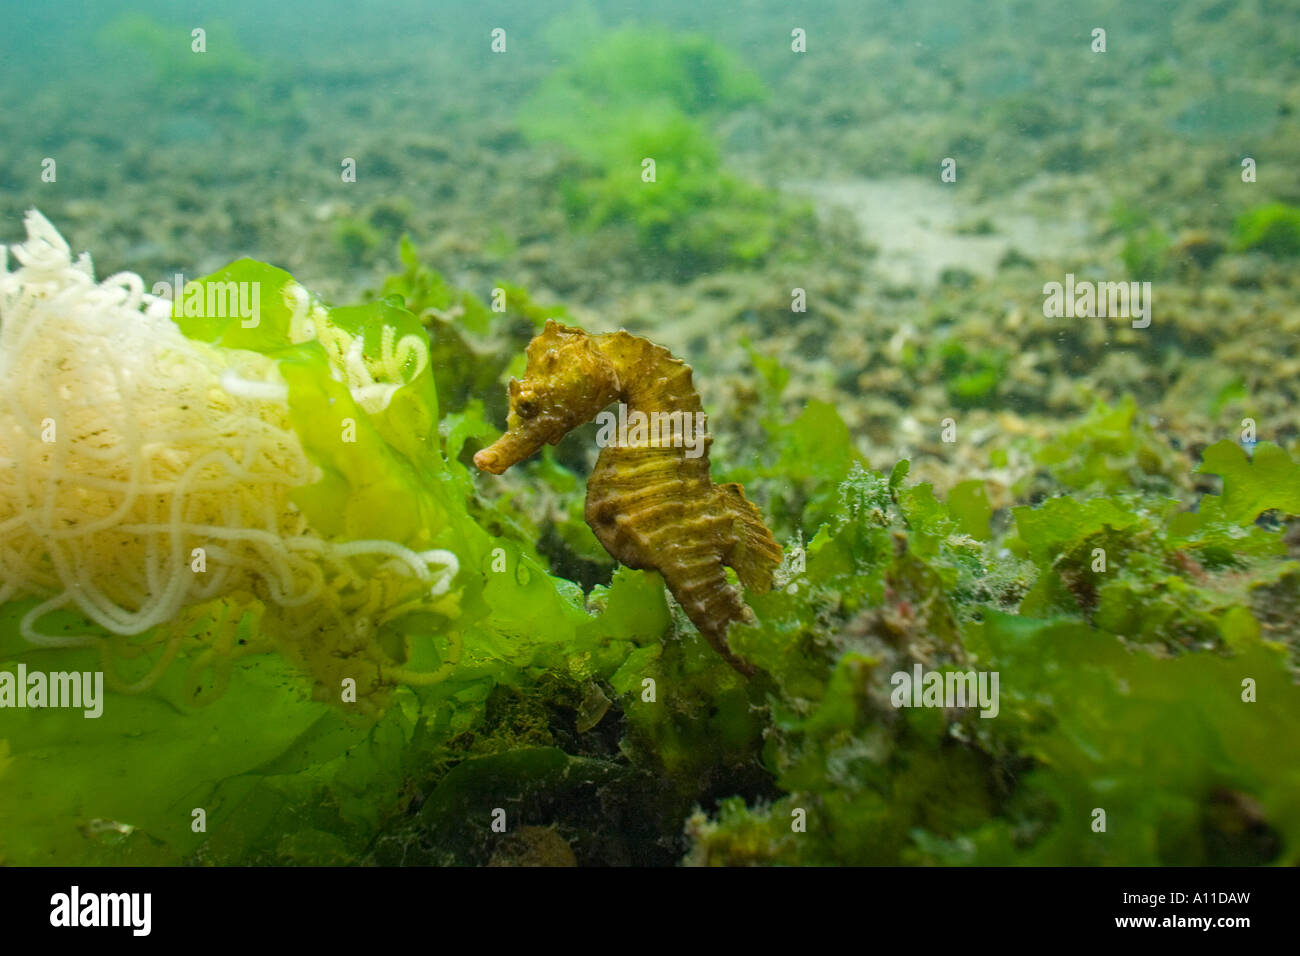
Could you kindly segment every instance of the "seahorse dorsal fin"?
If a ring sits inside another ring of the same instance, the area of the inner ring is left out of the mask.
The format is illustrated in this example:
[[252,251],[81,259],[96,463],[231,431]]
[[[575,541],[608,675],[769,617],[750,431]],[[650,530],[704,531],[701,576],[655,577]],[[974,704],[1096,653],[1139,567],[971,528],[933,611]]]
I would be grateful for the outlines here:
[[717,486],[720,499],[733,514],[735,543],[727,562],[736,572],[743,586],[756,593],[764,593],[770,589],[774,570],[781,562],[782,550],[765,525],[758,508],[745,497],[742,486],[736,482]]

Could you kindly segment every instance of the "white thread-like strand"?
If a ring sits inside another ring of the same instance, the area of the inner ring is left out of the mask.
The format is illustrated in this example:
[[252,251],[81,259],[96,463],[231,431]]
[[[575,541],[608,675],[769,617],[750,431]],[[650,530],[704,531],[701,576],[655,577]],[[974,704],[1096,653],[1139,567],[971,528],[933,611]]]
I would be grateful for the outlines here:
[[[185,338],[170,317],[170,303],[148,294],[139,275],[123,272],[96,283],[88,254],[73,260],[67,242],[35,209],[26,215],[27,242],[0,250],[0,604],[24,596],[40,600],[20,621],[20,631],[29,642],[45,647],[110,646],[176,620],[184,609],[226,595],[254,595],[274,608],[298,610],[277,619],[300,640],[317,639],[324,627],[350,627],[354,633],[419,599],[446,596],[459,572],[459,559],[447,549],[419,553],[391,540],[326,541],[313,532],[289,495],[321,477],[289,422],[288,389],[273,360],[254,352],[221,349]],[[385,328],[378,362],[364,356],[361,341],[329,323],[328,314],[297,284],[286,291],[292,342],[319,341],[330,357],[333,375],[368,413],[385,408],[406,374],[418,375],[428,363],[427,349],[414,335],[399,339]],[[115,637],[54,634],[41,630],[41,619],[62,609],[75,610]],[[148,674],[127,688],[138,691],[158,677],[177,650],[173,635]],[[233,642],[227,633],[204,653],[219,653]],[[206,554],[205,574],[190,567],[196,551]]]
[[230,395],[251,400],[287,403],[289,395],[288,385],[269,382],[256,382],[240,378],[234,369],[227,369],[221,374],[220,383],[223,389]]

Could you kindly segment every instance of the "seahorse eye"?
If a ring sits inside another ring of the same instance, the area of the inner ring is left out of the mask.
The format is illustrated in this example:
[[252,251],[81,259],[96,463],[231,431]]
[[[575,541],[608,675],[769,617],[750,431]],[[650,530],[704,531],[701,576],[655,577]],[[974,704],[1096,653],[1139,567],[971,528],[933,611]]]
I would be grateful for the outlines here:
[[518,402],[516,406],[516,411],[519,416],[524,419],[530,419],[536,416],[538,409],[535,401],[531,398],[527,398]]

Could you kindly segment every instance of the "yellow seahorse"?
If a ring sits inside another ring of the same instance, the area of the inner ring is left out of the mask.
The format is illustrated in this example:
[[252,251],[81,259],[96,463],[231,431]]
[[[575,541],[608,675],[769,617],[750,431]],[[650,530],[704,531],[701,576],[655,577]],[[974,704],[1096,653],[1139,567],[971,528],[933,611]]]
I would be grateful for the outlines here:
[[602,427],[603,448],[588,482],[585,518],[608,553],[629,568],[659,571],[673,595],[709,643],[741,673],[752,675],[754,667],[731,651],[726,638],[731,621],[753,621],[753,613],[727,581],[724,565],[734,568],[743,586],[759,594],[767,590],[783,552],[739,484],[715,485],[711,479],[708,452],[711,441],[690,367],[660,346],[625,331],[596,335],[552,321],[529,343],[524,381],[510,380],[507,433],[473,458],[477,468],[497,475],[595,417],[614,401],[622,403],[617,421],[631,423],[629,428]]

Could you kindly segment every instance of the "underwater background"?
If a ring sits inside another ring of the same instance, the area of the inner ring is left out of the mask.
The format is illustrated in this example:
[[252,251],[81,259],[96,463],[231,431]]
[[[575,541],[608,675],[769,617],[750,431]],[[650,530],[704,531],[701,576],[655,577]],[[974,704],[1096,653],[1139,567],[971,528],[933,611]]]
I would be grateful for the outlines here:
[[[260,283],[267,321],[254,335],[201,311],[175,323],[208,357],[252,352],[288,384],[281,427],[327,477],[291,500],[322,541],[391,541],[452,568],[421,604],[375,553],[312,578],[314,601],[293,607],[256,574],[137,631],[100,627],[31,529],[39,495],[0,444],[0,669],[115,673],[98,719],[74,710],[0,709],[0,861],[13,864],[1296,864],[1300,859],[1300,156],[1300,5],[1291,0],[729,3],[535,2],[3,3],[0,62],[0,243],[20,244],[26,211],[38,208],[96,273]],[[690,364],[709,422],[713,479],[741,483],[786,553],[771,591],[746,595],[756,620],[731,626],[729,642],[758,672],[746,679],[705,643],[654,571],[618,567],[584,521],[583,495],[597,452],[592,424],[496,479],[470,463],[506,426],[507,383],[546,321],[647,337]],[[998,709],[898,706],[891,677],[915,669],[999,674]],[[391,385],[389,405],[355,398],[356,447],[326,437],[337,394],[322,328],[357,344],[366,388]],[[1147,316],[1049,315],[1049,284],[1139,283]],[[93,637],[72,646],[34,646],[21,622],[66,588],[46,627]],[[310,289],[319,352],[304,351],[291,301]],[[80,556],[79,582],[119,578],[123,568],[93,549]],[[6,356],[5,426],[33,399]],[[128,415],[149,431],[159,405]],[[350,675],[364,692],[339,698]]]

